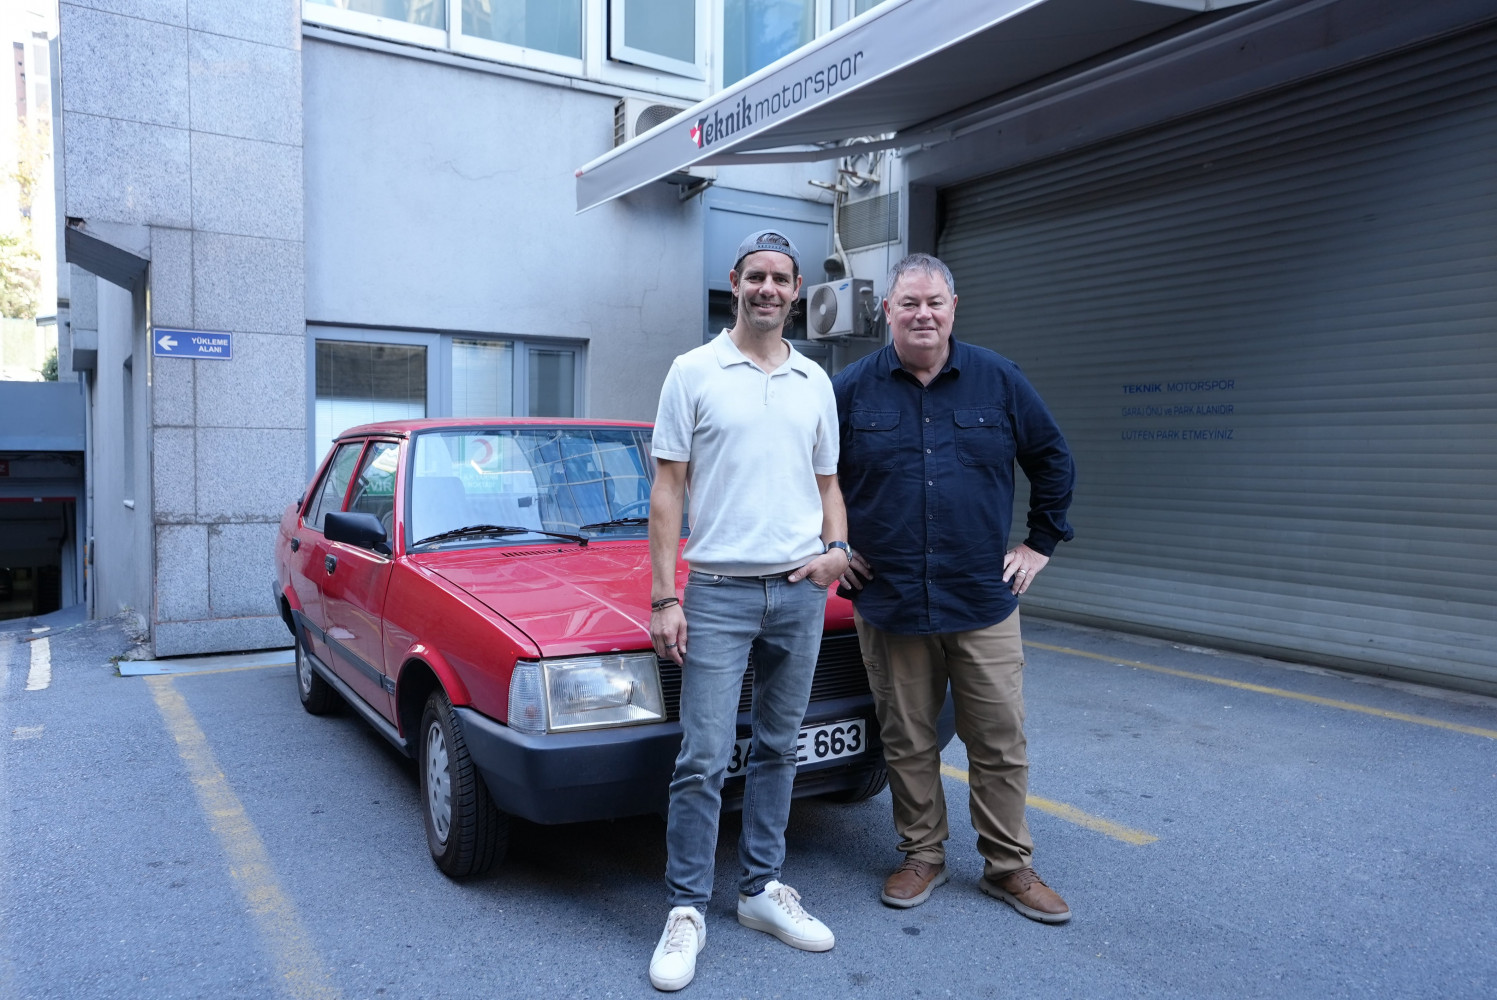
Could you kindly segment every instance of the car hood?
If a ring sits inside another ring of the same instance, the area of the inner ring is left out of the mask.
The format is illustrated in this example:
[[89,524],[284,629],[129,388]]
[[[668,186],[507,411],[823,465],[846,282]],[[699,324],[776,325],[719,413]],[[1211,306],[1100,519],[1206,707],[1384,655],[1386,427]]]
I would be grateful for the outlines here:
[[[409,559],[464,591],[522,630],[547,657],[649,649],[651,570],[648,542],[641,540],[593,542],[587,546],[495,546],[422,553]],[[852,603],[834,595],[829,601],[824,625],[828,632],[852,630]],[[677,562],[677,594],[684,589],[688,570],[684,562]]]
[[648,544],[643,540],[572,546],[486,547],[425,553],[411,557],[412,561],[466,592],[525,632],[547,657],[650,648],[648,626],[651,573]]

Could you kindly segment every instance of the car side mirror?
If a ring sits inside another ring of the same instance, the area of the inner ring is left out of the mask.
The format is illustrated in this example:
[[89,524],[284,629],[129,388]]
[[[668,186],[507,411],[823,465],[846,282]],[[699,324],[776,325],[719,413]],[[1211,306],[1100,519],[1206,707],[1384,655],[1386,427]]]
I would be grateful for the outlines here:
[[389,555],[391,551],[385,529],[380,519],[372,514],[364,512],[328,512],[324,519],[324,536],[328,541],[345,543],[372,550],[383,555]]

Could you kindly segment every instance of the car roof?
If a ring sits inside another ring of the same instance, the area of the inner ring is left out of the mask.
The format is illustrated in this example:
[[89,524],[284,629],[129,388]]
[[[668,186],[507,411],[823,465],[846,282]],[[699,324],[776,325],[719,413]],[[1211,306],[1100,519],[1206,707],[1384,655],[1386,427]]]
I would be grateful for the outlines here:
[[533,427],[583,427],[651,429],[653,425],[648,422],[616,420],[600,420],[581,418],[553,418],[490,417],[486,418],[427,418],[385,421],[361,425],[347,429],[338,435],[336,440],[370,436],[390,436],[405,437],[417,432],[441,429],[495,429]]

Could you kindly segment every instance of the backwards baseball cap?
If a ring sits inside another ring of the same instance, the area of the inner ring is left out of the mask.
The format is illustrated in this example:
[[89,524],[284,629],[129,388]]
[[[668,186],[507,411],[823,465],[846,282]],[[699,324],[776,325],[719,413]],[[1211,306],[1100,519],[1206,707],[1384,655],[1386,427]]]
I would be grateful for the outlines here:
[[773,251],[789,256],[799,272],[799,252],[789,238],[775,230],[767,229],[752,233],[740,243],[735,258],[735,269],[747,255],[760,251]]

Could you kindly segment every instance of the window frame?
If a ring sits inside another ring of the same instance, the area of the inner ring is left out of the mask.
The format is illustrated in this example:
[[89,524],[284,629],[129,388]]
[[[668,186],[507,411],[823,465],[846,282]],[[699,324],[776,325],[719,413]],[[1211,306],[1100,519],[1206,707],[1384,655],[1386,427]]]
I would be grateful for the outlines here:
[[714,31],[715,12],[706,0],[693,0],[695,11],[695,60],[690,63],[629,45],[624,41],[625,21],[629,3],[648,0],[607,0],[606,19],[606,56],[609,61],[656,71],[705,84],[712,79],[717,61],[714,57],[720,47],[712,41],[719,33]]
[[448,28],[437,28],[414,24],[396,19],[358,11],[352,11],[302,0],[302,20],[323,26],[440,49],[448,47],[452,24],[452,11],[455,0],[447,0],[445,7]]
[[452,52],[573,77],[585,78],[589,45],[590,0],[579,0],[581,25],[580,38],[580,56],[574,57],[466,34],[462,29],[462,0],[448,0],[448,46]]
[[368,439],[358,438],[340,442],[335,438],[325,466],[308,496],[300,513],[302,527],[320,534],[325,534],[322,524],[316,523],[319,515],[325,515],[321,503],[330,477],[336,468],[338,452],[347,447],[354,456],[348,482],[344,484],[344,488],[337,505],[337,512],[342,512],[346,507],[351,489],[368,443]]

